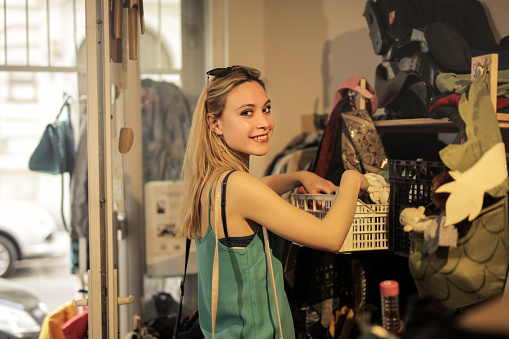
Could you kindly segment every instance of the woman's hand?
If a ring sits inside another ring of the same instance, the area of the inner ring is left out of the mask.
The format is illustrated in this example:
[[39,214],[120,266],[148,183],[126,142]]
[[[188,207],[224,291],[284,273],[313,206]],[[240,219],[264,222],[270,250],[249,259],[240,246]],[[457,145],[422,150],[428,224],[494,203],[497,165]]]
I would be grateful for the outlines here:
[[370,185],[368,181],[365,176],[361,173],[357,171],[353,170],[348,170],[343,173],[342,177],[342,181],[345,180],[352,181],[350,180],[355,180],[359,181],[359,190],[358,195],[359,197],[366,193]]
[[338,190],[338,186],[334,185],[331,181],[327,180],[312,172],[306,171],[300,171],[299,174],[299,179],[308,194],[333,194]]
[[362,179],[360,188],[359,193],[359,197],[365,194],[370,186],[370,185],[367,179],[364,175],[362,175]]

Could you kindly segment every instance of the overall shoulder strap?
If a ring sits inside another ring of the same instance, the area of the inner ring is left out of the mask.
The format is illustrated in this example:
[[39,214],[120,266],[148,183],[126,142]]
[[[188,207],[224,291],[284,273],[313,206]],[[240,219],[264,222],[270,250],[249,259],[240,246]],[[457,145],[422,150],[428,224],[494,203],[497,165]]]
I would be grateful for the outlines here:
[[278,301],[276,288],[274,275],[273,268],[271,252],[266,228],[262,226],[263,235],[264,239],[266,256],[267,258],[268,268],[270,276],[272,287],[274,298],[276,309],[278,324],[281,336],[281,339],[283,339],[283,334],[281,321]]
[[225,171],[219,178],[216,184],[215,203],[214,213],[215,217],[214,229],[215,237],[215,246],[213,266],[212,280],[211,303],[212,330],[212,338],[215,339],[215,326],[217,314],[218,293],[219,275],[218,245],[218,226],[221,222],[221,214],[218,210],[221,203],[222,189],[221,185],[219,185],[224,178],[232,172],[226,173]]
[[222,182],[222,186],[221,207],[221,212],[223,228],[223,229],[225,237],[226,238],[230,237],[228,235],[226,217],[226,213],[225,209],[226,205],[226,187],[227,181],[229,177],[235,170],[231,170],[233,171],[228,172],[224,178]]

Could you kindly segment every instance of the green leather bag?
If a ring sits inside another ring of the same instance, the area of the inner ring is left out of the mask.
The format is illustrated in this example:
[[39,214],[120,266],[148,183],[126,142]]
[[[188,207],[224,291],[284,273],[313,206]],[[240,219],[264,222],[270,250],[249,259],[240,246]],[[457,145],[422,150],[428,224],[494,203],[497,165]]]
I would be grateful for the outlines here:
[[[68,101],[70,96],[66,96],[63,104],[54,122],[47,125],[45,130],[36,148],[30,158],[28,166],[30,170],[37,172],[51,174],[55,175],[65,173],[72,173],[74,168],[75,159],[74,138],[70,117],[70,105]],[[61,114],[66,107],[68,119],[63,121],[59,120]]]
[[[30,158],[28,166],[31,171],[61,176],[61,197],[60,206],[62,219],[64,228],[67,230],[67,223],[64,216],[64,173],[73,174],[76,155],[74,143],[74,137],[70,115],[70,102],[69,104],[70,95],[66,95],[62,106],[53,123],[48,124],[36,148]],[[67,110],[67,120],[61,121],[59,119],[65,107]]]

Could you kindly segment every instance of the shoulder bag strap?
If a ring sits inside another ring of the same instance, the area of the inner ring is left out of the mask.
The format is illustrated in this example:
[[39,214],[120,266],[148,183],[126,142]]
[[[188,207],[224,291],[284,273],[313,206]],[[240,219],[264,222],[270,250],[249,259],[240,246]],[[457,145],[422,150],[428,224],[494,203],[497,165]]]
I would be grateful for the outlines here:
[[64,99],[64,102],[61,107],[59,112],[56,117],[55,122],[57,126],[57,132],[61,141],[57,147],[58,163],[61,179],[61,195],[60,208],[61,216],[64,228],[68,233],[69,231],[65,217],[64,212],[64,175],[65,169],[66,150],[61,147],[63,142],[64,146],[66,143],[66,127],[59,125],[63,123],[59,119],[64,109],[67,108],[67,123],[69,124],[69,128],[72,129],[71,122],[71,111],[69,101],[71,95],[67,94]]
[[175,324],[173,330],[173,337],[174,339],[178,338],[178,331],[181,318],[184,293],[185,280],[187,271],[187,269],[189,256],[191,243],[191,239],[187,238],[186,239],[186,245],[185,262],[184,273],[183,278],[180,285],[181,292],[180,299],[179,308],[175,322]]
[[69,122],[71,120],[70,113],[70,107],[69,100],[71,97],[71,95],[67,94],[64,98],[63,104],[62,105],[55,119],[55,121],[59,121],[61,115],[65,107],[66,108],[67,106],[67,114]]

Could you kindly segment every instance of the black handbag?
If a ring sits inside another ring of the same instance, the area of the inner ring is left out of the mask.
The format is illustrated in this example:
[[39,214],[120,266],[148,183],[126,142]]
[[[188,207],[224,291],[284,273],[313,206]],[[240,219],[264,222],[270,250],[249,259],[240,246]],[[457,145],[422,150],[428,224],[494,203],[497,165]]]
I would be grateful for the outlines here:
[[[63,211],[64,195],[64,173],[68,173],[72,175],[74,168],[76,153],[74,145],[74,137],[70,115],[70,105],[69,103],[70,95],[66,95],[63,103],[53,123],[48,124],[36,148],[30,158],[28,166],[31,171],[55,175],[61,174],[61,214],[64,227],[67,231],[67,225],[65,220]],[[67,120],[60,121],[60,117],[65,107],[67,110]]]

